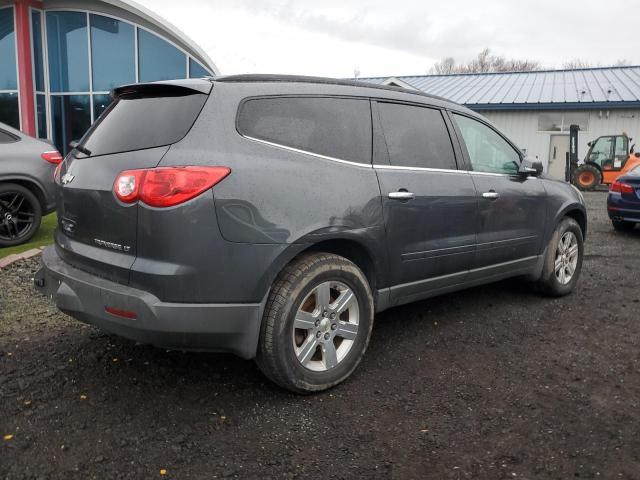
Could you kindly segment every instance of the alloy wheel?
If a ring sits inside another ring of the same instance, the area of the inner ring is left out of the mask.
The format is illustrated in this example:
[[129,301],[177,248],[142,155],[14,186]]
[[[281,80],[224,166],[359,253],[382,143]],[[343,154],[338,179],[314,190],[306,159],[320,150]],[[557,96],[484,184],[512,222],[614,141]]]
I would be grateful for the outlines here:
[[317,285],[305,298],[297,310],[292,332],[294,351],[299,362],[307,369],[321,372],[334,368],[344,360],[353,346],[358,333],[359,315],[358,301],[352,289],[342,282],[328,281]]
[[14,191],[0,193],[0,239],[7,241],[14,241],[26,236],[30,231],[35,221],[35,208],[23,193]]
[[558,244],[556,254],[556,258],[554,267],[554,271],[557,279],[561,285],[566,285],[570,283],[573,278],[577,267],[579,251],[578,241],[576,236],[572,231],[567,231],[562,236]]

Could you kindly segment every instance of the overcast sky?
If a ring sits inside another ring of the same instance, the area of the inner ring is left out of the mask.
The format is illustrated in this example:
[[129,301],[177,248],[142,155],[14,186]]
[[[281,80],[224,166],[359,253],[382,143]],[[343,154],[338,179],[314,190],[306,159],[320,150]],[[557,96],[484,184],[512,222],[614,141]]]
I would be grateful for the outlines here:
[[561,67],[564,62],[578,58],[605,65],[624,59],[635,64],[640,62],[638,31],[640,23],[640,3],[636,0],[447,0],[441,1],[407,0],[137,0],[174,24],[199,44],[209,55],[223,74],[248,73],[282,73],[344,77],[351,77],[356,69],[364,76],[384,76],[426,74],[435,61],[450,55],[460,61],[469,60],[486,46],[496,54],[539,61],[552,68]]

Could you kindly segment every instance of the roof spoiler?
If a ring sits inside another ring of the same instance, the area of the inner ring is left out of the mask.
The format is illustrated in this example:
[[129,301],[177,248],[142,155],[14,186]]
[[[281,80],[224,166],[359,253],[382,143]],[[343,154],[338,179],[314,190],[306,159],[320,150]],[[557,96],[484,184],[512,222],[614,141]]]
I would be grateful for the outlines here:
[[169,96],[187,95],[197,93],[208,95],[212,90],[213,84],[210,80],[204,79],[184,79],[182,80],[176,80],[125,85],[116,88],[111,91],[111,96],[114,100],[123,96],[123,95],[160,96],[164,95]]

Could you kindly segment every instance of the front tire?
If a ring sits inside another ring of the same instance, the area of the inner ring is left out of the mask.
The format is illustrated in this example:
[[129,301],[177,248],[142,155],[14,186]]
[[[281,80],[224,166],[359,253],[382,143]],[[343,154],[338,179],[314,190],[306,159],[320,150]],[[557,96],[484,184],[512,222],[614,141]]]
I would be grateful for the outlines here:
[[256,362],[263,373],[278,385],[295,393],[310,393],[328,389],[344,381],[355,369],[361,360],[368,345],[373,324],[374,310],[373,296],[367,279],[357,266],[345,258],[330,253],[307,253],[291,262],[278,276],[269,295],[263,318]]
[[582,231],[579,225],[573,218],[565,217],[559,224],[553,234],[546,250],[542,275],[538,283],[541,292],[547,295],[557,297],[565,296],[572,292],[580,276],[584,252],[584,244]]
[[37,198],[29,189],[17,184],[8,183],[0,185],[0,247],[6,247],[19,245],[28,242],[36,233],[40,227],[42,212],[42,208]]

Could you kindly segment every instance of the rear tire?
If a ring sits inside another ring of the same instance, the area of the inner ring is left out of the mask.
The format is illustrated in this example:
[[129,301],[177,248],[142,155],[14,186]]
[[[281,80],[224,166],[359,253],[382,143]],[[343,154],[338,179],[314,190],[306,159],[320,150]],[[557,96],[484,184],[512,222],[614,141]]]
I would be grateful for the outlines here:
[[36,196],[29,189],[17,184],[7,183],[5,184],[0,184],[0,247],[6,247],[19,245],[28,242],[36,233],[40,227],[42,212],[42,208]]
[[629,232],[634,230],[635,228],[636,223],[634,222],[622,221],[612,221],[613,228],[618,231],[625,232]]
[[584,245],[582,231],[579,225],[573,218],[565,217],[556,228],[546,249],[542,275],[538,282],[539,289],[544,294],[555,297],[565,296],[572,292],[580,276],[584,252]]
[[291,262],[279,275],[274,283],[267,302],[263,318],[256,362],[263,373],[278,385],[295,393],[310,393],[328,389],[344,381],[355,369],[360,362],[368,345],[373,324],[374,310],[373,297],[367,279],[358,267],[345,258],[330,253],[307,253]]
[[592,191],[599,185],[602,183],[602,175],[599,169],[594,166],[589,164],[585,164],[580,166],[574,170],[571,180],[572,184],[582,191]]

